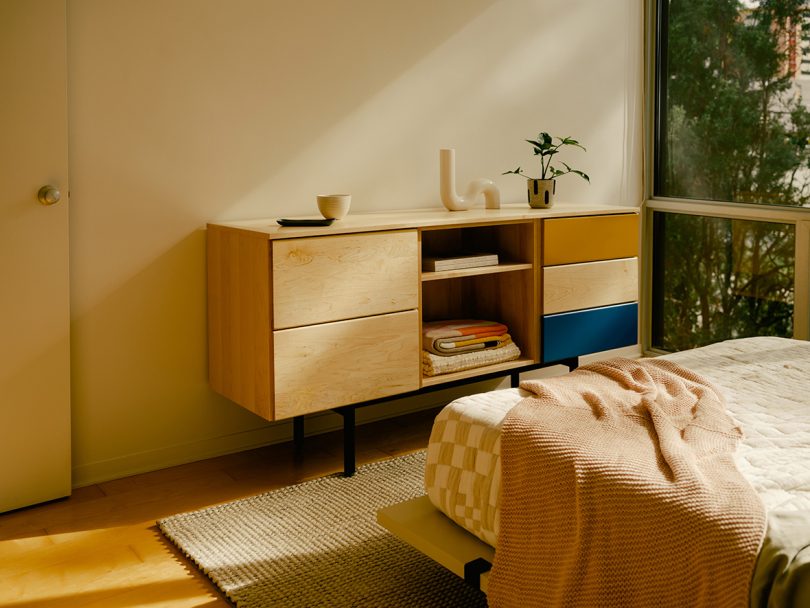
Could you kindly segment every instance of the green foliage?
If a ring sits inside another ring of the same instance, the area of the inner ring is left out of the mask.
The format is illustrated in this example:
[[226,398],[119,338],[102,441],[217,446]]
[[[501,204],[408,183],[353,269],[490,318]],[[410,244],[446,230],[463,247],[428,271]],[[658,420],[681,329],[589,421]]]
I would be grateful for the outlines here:
[[[667,120],[661,138],[658,195],[772,205],[810,206],[810,115],[788,71],[788,38],[796,34],[805,18],[805,0],[763,0],[755,9],[746,9],[738,0],[663,0],[669,8],[665,111]],[[660,315],[653,338],[655,345],[668,350],[679,350],[731,338],[755,335],[792,335],[794,231],[791,225],[658,213],[660,228],[656,233],[655,315]]]
[[504,172],[503,175],[510,174],[520,175],[528,179],[554,179],[570,173],[577,175],[590,183],[590,177],[581,171],[572,168],[564,162],[558,161],[565,169],[559,169],[551,164],[552,159],[563,146],[572,146],[587,150],[578,141],[568,137],[554,137],[545,132],[540,132],[536,140],[524,140],[532,146],[534,155],[540,157],[540,178],[534,178],[527,175],[523,172],[520,166],[513,170]]
[[653,333],[653,345],[668,351],[683,350],[727,339],[763,335],[790,336],[793,328],[794,226],[780,223],[760,222],[656,212],[654,221],[656,234],[654,257],[661,276],[656,276],[660,291],[654,299],[654,310],[660,315],[658,327]]
[[786,68],[789,62],[787,39],[791,29],[802,23],[806,8],[803,0],[764,0],[757,9],[746,11],[737,0],[670,0],[669,6],[668,64],[666,68],[666,130],[663,136],[661,183],[657,184],[657,194],[667,196],[797,206],[810,204],[806,175],[810,169],[810,150],[807,146],[808,114]]

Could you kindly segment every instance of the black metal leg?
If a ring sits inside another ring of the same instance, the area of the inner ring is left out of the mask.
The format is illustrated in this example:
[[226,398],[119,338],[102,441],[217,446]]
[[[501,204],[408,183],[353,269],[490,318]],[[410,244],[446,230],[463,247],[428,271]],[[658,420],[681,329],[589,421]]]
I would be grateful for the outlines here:
[[299,457],[303,454],[304,432],[304,416],[295,416],[293,419],[293,434],[294,452],[297,457]]
[[483,558],[480,557],[464,564],[464,579],[466,583],[472,586],[476,589],[480,589],[480,579],[481,575],[491,570],[492,564]]
[[[356,471],[356,408],[368,406],[389,401],[395,397],[383,397],[360,403],[336,408],[331,410],[343,416],[343,430],[344,476],[352,476]],[[421,394],[435,390],[440,390],[455,386],[461,386],[471,382],[487,379],[503,378],[504,375],[509,374],[511,387],[519,387],[521,371],[546,367],[552,365],[566,365],[572,371],[578,367],[578,356],[568,359],[551,362],[545,362],[524,367],[519,370],[486,374],[478,377],[474,377],[448,382],[444,384],[419,389],[396,396],[400,397]],[[303,457],[304,429],[304,416],[295,416],[293,420],[293,435],[296,457]]]
[[355,438],[355,414],[356,410],[353,406],[339,411],[343,417],[343,439],[344,461],[344,476],[351,476],[355,473],[356,467]]

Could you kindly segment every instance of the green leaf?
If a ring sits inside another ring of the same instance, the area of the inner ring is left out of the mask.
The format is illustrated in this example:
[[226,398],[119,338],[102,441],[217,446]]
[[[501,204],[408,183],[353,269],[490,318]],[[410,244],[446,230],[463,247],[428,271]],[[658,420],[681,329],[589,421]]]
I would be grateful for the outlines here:
[[541,154],[545,151],[549,149],[548,145],[540,141],[530,140],[525,140],[526,142],[531,144],[535,150],[535,154]]
[[574,139],[569,137],[564,137],[566,138],[561,138],[561,141],[560,145],[572,145],[580,148],[584,151],[587,151],[585,147],[578,142],[578,141]]
[[[573,171],[568,165],[563,164],[567,170],[562,170],[552,167],[548,164],[553,156],[559,153],[559,149],[566,145],[575,146],[585,150],[578,140],[570,137],[553,137],[547,132],[540,132],[536,139],[528,139],[524,140],[532,146],[534,157],[540,156],[540,160],[541,174],[540,179],[552,178],[563,175]],[[527,177],[520,168],[504,173],[516,174]],[[590,179],[585,176],[584,179]]]
[[543,150],[549,149],[552,145],[552,138],[546,133],[540,133],[536,140],[524,140],[529,143],[534,147]]

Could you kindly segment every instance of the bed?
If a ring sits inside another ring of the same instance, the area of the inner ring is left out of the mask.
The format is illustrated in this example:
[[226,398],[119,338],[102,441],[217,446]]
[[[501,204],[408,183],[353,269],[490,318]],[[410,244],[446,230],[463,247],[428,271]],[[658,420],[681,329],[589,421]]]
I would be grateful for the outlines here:
[[[659,358],[700,374],[716,386],[725,398],[730,417],[742,430],[744,436],[733,455],[734,464],[762,501],[767,522],[750,583],[749,606],[810,606],[810,343],[779,338],[759,337],[724,342]],[[420,508],[437,510],[463,529],[465,539],[498,547],[500,528],[501,456],[501,428],[508,412],[530,394],[521,389],[507,389],[464,397],[449,404],[436,418],[427,453],[426,492],[431,506]],[[442,562],[443,549],[435,547],[427,553]],[[485,550],[478,564],[491,560]],[[431,533],[436,539],[443,535]]]

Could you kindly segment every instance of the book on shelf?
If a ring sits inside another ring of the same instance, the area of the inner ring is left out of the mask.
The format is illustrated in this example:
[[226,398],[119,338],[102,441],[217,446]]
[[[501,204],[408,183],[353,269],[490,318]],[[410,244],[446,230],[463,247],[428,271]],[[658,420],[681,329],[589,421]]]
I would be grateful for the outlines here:
[[498,265],[498,254],[486,253],[469,253],[448,257],[424,257],[422,261],[422,267],[423,271],[431,272],[464,269]]

